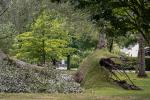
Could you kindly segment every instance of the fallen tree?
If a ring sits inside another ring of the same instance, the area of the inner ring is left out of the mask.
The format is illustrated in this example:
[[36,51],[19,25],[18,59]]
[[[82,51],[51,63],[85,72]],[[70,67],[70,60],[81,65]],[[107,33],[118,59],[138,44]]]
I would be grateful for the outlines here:
[[1,49],[0,51],[0,61],[6,61],[9,63],[7,64],[13,65],[17,67],[25,67],[36,68],[34,67],[42,68],[42,67],[35,65],[30,64],[14,58],[13,57],[9,57],[9,55],[5,54]]
[[[119,64],[116,64],[111,58],[111,57],[107,58],[101,58],[99,62],[100,66],[102,66],[107,70],[108,70],[111,75],[110,74],[111,77],[110,78],[121,87],[128,90],[141,90],[141,88],[140,88],[133,83],[133,82],[125,71],[124,67]],[[121,75],[122,76],[126,77],[127,81],[125,80],[121,80],[117,74],[117,73]],[[114,77],[115,78],[112,77],[113,75]],[[131,83],[128,83],[129,82]]]

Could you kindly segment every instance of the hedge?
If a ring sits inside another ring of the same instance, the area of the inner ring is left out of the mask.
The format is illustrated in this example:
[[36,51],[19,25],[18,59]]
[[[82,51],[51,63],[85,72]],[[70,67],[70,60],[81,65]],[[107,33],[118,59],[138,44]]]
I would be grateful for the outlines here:
[[[146,70],[149,71],[150,71],[150,57],[146,56],[145,58],[145,62]],[[129,60],[134,62],[137,61],[137,57],[132,57],[128,58]]]
[[145,60],[146,70],[150,71],[150,57],[146,57]]
[[59,71],[55,69],[51,66],[44,67],[40,70],[36,70],[28,67],[19,67],[11,65],[8,64],[8,62],[2,61],[0,61],[0,94],[1,92],[12,93],[49,93],[79,93],[83,91],[83,90],[80,86],[80,84],[76,83],[72,77],[72,75],[64,74]]

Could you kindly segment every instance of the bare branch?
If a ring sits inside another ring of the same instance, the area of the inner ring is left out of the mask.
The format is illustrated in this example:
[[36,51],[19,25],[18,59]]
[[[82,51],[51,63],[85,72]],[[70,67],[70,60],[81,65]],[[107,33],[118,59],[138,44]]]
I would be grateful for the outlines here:
[[1,16],[7,11],[9,7],[6,8],[6,9],[1,12],[3,13],[0,13],[0,17]]

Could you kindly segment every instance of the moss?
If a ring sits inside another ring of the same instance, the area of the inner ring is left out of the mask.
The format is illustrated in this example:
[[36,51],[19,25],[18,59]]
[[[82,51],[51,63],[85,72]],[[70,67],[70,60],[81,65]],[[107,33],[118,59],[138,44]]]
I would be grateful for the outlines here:
[[91,54],[86,58],[83,61],[80,65],[79,70],[80,71],[83,73],[84,77],[84,79],[82,83],[82,86],[86,88],[91,88],[99,86],[110,85],[109,81],[108,83],[109,79],[109,73],[104,68],[99,65],[99,60],[104,57],[116,57],[116,55],[112,54],[105,49],[101,49],[103,50],[97,50]]

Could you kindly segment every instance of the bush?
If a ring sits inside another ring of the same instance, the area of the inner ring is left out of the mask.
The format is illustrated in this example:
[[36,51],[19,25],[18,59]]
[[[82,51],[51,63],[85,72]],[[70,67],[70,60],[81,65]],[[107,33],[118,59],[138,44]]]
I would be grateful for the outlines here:
[[[145,62],[146,70],[149,71],[150,71],[150,57],[146,56],[145,58]],[[137,62],[137,57],[129,57],[128,59],[132,62]]]
[[94,51],[92,50],[88,50],[84,51],[79,51],[78,54],[73,55],[71,58],[71,68],[77,68],[81,65],[80,64],[84,58],[85,58]]
[[150,57],[146,57],[145,60],[146,70],[150,71]]
[[17,68],[16,66],[11,66],[7,64],[8,63],[3,61],[1,62],[0,63],[0,92],[8,92],[12,93],[12,92],[16,93],[25,92],[29,93],[44,92],[52,93],[56,92],[63,93],[82,92],[82,87],[81,89],[80,84],[75,83],[71,76],[66,75],[58,74],[59,72],[51,67],[45,67],[39,70],[40,69],[36,70],[28,67]]
[[80,63],[81,59],[79,55],[73,55],[71,58],[71,68],[78,68]]

